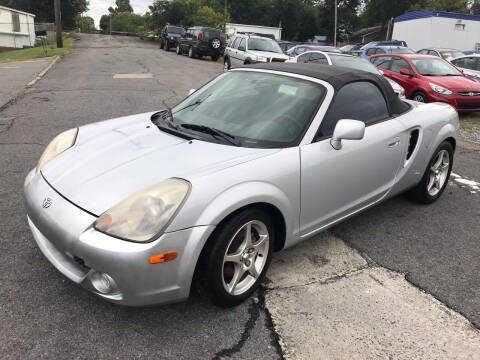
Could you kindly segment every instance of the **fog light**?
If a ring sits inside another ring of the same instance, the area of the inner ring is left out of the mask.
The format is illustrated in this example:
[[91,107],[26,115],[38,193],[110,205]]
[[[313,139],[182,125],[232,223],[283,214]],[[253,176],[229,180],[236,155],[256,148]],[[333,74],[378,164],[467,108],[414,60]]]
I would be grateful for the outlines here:
[[90,279],[92,284],[96,290],[103,294],[109,294],[113,293],[117,291],[117,287],[115,282],[112,277],[111,278],[108,274],[95,271],[90,275]]

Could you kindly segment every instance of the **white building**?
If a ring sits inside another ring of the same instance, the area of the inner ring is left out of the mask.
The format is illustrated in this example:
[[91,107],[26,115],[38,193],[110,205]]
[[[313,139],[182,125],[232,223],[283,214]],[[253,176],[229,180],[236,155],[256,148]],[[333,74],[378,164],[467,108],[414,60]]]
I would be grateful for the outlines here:
[[480,15],[461,14],[438,11],[413,11],[395,18],[392,39],[401,40],[406,41],[409,47],[417,51],[425,48],[434,47],[453,48],[459,50],[480,50]]
[[272,37],[277,41],[281,40],[282,28],[251,25],[226,23],[226,34],[231,37],[238,33],[252,33],[259,34],[268,35]]
[[2,6],[0,6],[0,48],[15,48],[32,47],[35,43],[35,36],[34,21],[35,15]]

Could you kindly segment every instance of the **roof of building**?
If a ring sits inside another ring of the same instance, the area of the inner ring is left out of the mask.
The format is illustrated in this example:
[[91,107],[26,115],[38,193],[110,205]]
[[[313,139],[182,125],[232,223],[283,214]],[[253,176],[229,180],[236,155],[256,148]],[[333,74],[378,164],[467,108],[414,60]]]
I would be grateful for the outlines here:
[[456,19],[476,21],[480,21],[480,15],[476,15],[455,13],[448,12],[442,11],[436,11],[421,10],[417,11],[413,11],[399,16],[395,18],[395,23],[406,21],[420,19],[424,18],[437,17]]
[[310,77],[325,81],[332,85],[336,92],[346,84],[358,81],[369,81],[376,84],[381,90],[388,104],[391,114],[400,114],[404,112],[408,109],[408,105],[401,101],[394,92],[390,84],[383,76],[359,70],[342,67],[310,63],[260,63],[251,65],[245,65],[244,68],[249,69],[259,69],[276,71],[296,74]]
[[0,9],[5,9],[3,10],[11,11],[23,14],[28,15],[35,17],[37,15],[30,13],[19,10],[3,6],[0,6]]

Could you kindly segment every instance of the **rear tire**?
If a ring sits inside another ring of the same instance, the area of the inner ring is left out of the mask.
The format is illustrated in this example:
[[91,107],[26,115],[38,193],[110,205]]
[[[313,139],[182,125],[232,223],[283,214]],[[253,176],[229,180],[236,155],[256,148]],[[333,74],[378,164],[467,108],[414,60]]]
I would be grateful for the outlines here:
[[259,209],[251,208],[237,213],[219,226],[211,236],[201,254],[195,277],[195,281],[199,293],[206,296],[215,304],[224,307],[234,306],[246,300],[258,287],[268,268],[274,246],[275,234],[273,223],[270,216]]
[[454,153],[452,145],[448,142],[444,140],[436,150],[430,161],[420,182],[409,192],[409,196],[414,200],[426,204],[430,204],[437,200],[442,194],[445,189],[449,179],[453,163],[453,157]]
[[415,101],[424,103],[428,103],[428,99],[425,93],[421,91],[417,91],[412,95],[411,99]]

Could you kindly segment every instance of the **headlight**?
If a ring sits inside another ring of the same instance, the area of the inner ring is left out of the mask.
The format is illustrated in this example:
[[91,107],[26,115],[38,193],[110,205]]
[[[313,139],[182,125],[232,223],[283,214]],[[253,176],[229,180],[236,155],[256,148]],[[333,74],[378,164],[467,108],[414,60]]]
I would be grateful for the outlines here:
[[176,178],[171,178],[132,194],[104,213],[98,218],[94,225],[97,230],[122,239],[137,242],[147,242],[159,236],[165,229],[180,209],[187,198],[191,187],[190,183],[184,180]]
[[429,83],[429,84],[433,91],[434,91],[441,94],[448,95],[452,94],[452,91],[449,90],[438,85],[431,83]]
[[75,142],[78,132],[78,128],[74,128],[61,133],[54,138],[49,144],[44,151],[37,164],[36,170],[37,174],[43,166],[58,155],[73,146]]
[[175,38],[172,36],[169,38],[172,40]]

